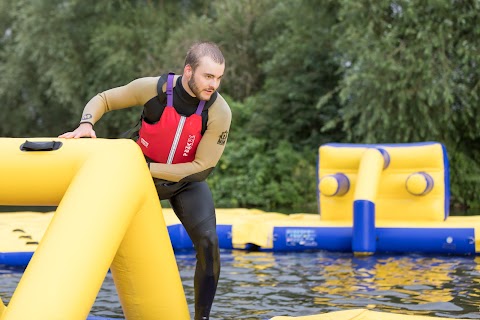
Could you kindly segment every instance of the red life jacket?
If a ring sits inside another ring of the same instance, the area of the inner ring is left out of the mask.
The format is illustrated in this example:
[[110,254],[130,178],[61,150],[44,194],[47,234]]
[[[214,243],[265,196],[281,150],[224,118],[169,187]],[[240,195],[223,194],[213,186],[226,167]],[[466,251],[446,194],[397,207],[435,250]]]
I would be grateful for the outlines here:
[[169,74],[167,80],[167,86],[166,90],[167,102],[166,106],[159,121],[154,124],[149,124],[142,119],[142,123],[137,142],[145,155],[156,162],[170,164],[190,162],[194,160],[197,148],[202,136],[202,119],[201,114],[205,105],[206,101],[201,100],[195,113],[188,117],[178,114],[173,105],[173,86],[174,74]]

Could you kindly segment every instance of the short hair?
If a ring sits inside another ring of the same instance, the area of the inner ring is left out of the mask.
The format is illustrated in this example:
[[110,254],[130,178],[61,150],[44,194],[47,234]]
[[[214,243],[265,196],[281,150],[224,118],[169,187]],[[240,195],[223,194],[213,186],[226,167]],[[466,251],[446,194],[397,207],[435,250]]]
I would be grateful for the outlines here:
[[215,43],[211,42],[197,42],[191,46],[186,56],[184,66],[190,65],[194,71],[199,66],[201,57],[207,56],[211,58],[215,62],[219,64],[224,64],[225,60],[223,55],[219,47]]

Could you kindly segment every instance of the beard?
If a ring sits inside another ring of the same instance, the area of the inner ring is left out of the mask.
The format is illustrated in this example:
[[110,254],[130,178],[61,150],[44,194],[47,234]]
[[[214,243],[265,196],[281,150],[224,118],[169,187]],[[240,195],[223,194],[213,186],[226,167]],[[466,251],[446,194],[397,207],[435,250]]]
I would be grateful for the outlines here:
[[210,100],[211,96],[206,94],[203,97],[202,95],[202,91],[204,90],[200,90],[195,80],[195,74],[193,73],[191,78],[187,83],[190,89],[195,95],[198,99],[207,101]]

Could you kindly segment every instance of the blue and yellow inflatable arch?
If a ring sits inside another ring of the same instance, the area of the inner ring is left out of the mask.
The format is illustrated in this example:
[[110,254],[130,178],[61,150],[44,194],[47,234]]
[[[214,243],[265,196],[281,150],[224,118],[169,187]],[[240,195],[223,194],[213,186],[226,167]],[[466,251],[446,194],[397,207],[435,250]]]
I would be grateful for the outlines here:
[[[447,230],[447,236],[442,229],[412,229],[416,223],[418,228],[424,223],[432,223],[445,221],[449,215],[449,168],[446,150],[442,144],[435,142],[426,142],[422,143],[402,144],[327,144],[319,147],[318,176],[318,195],[320,215],[323,221],[353,221],[352,251],[359,254],[376,252],[378,243],[384,244],[376,226],[378,222],[389,223],[395,222],[399,227],[403,224],[405,228],[396,230],[402,235],[400,243],[408,243],[410,239],[418,239],[418,233],[424,232],[434,238],[437,233],[440,238],[453,239],[451,232],[462,237],[470,238],[468,230]],[[389,234],[395,233],[393,229],[389,229]]]
[[327,144],[319,147],[318,175],[319,179],[318,190],[319,207],[322,219],[331,220],[350,220],[353,216],[353,208],[351,204],[358,201],[368,201],[375,205],[377,219],[384,220],[429,221],[443,221],[449,216],[449,167],[446,149],[442,144],[433,142],[424,143],[375,145],[359,144]]

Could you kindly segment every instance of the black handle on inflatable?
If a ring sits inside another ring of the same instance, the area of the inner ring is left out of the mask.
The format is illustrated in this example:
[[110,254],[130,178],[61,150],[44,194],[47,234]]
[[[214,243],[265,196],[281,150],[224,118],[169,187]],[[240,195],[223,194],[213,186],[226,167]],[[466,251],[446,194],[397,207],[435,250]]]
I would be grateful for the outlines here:
[[62,142],[58,141],[34,141],[36,142],[26,140],[20,147],[21,152],[22,151],[51,151],[59,149],[63,144]]

